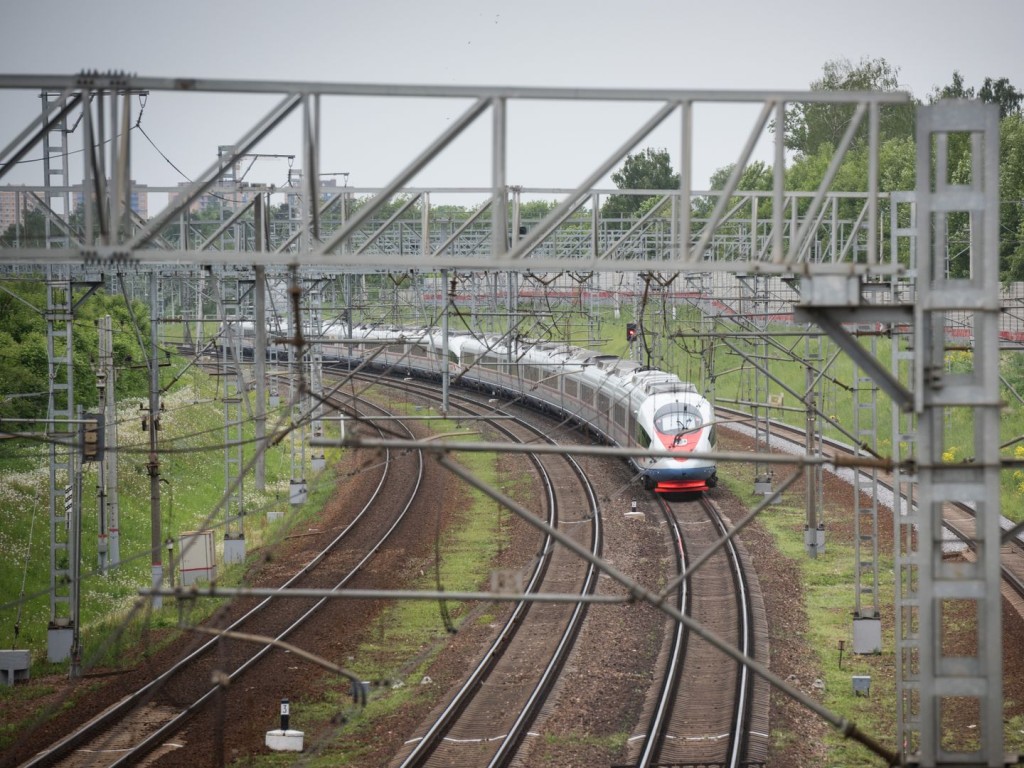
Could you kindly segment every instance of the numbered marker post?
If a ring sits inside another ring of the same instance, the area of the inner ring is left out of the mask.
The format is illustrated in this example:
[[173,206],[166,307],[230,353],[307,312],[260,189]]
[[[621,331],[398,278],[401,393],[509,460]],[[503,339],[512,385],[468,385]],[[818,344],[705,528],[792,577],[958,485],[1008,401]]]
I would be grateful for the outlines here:
[[290,704],[288,698],[283,698],[280,703],[280,728],[266,732],[266,739],[265,743],[268,748],[275,751],[288,751],[299,752],[303,751],[304,732],[290,729]]

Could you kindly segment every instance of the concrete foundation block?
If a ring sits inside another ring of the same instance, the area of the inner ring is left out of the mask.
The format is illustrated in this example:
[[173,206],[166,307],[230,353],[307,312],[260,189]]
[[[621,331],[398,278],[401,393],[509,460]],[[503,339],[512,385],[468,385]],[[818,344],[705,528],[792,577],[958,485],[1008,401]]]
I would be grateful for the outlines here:
[[856,617],[853,622],[853,651],[857,654],[877,654],[882,652],[882,630],[881,619],[876,617]]
[[300,752],[303,750],[304,732],[293,730],[284,730],[276,729],[267,732],[265,742],[268,748],[275,751],[285,751]]
[[30,672],[31,654],[29,650],[14,649],[16,650],[0,650],[0,680],[9,686],[13,685],[18,681],[29,681]]

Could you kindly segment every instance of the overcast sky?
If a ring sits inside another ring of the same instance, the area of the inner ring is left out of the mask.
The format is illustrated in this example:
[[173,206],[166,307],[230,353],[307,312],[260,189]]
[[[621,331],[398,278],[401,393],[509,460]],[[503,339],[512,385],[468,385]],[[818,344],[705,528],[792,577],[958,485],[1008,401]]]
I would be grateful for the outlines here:
[[[415,84],[750,90],[804,90],[821,75],[826,60],[883,58],[897,68],[903,87],[921,100],[959,69],[968,85],[979,87],[986,76],[1005,77],[1024,90],[1024,3],[1019,0],[862,0],[842,3],[825,0],[732,1],[640,0],[612,4],[593,0],[284,0],[151,2],[147,0],[37,0],[31,3],[8,3],[3,12],[0,74],[74,74],[84,69],[121,70],[143,76]],[[579,108],[557,105],[510,113],[510,128],[509,183],[537,187],[574,187],[657,107],[649,104],[639,108]],[[326,113],[321,172],[346,172],[353,186],[382,186],[451,119],[463,112],[468,102],[382,104],[377,100],[356,100]],[[169,185],[190,178],[215,161],[217,145],[233,143],[272,102],[161,94],[149,98],[141,125],[167,161],[141,136],[134,136],[136,180],[153,185]],[[700,189],[714,170],[734,161],[753,120],[745,110],[708,110],[696,129],[693,184]],[[474,141],[489,147],[489,120],[467,137],[468,148],[412,182],[417,185],[484,186],[490,182],[489,159],[472,148]],[[6,145],[38,111],[38,94],[0,91],[0,146]],[[287,180],[287,162],[267,159],[252,167],[250,180],[280,184]],[[298,150],[283,133],[259,145],[258,152],[288,154]],[[42,184],[38,163],[3,180]],[[647,143],[677,151],[671,132]]]

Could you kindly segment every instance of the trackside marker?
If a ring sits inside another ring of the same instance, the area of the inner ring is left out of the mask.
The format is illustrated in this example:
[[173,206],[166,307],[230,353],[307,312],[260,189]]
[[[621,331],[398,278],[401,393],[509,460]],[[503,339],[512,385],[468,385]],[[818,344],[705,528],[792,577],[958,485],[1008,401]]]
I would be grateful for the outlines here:
[[265,744],[268,748],[275,751],[287,751],[299,752],[303,751],[304,732],[289,729],[290,709],[289,700],[286,698],[281,700],[280,713],[280,728],[266,732]]

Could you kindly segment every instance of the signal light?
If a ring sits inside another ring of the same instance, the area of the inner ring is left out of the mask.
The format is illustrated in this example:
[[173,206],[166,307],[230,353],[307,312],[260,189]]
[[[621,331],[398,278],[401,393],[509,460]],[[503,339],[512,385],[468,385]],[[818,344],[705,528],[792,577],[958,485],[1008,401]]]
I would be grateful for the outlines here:
[[638,331],[637,324],[632,322],[626,324],[626,335],[627,341],[631,343],[635,341],[638,335]]
[[83,421],[80,428],[80,443],[83,462],[93,462],[102,460],[104,451],[104,418],[102,414],[88,413],[83,415]]

